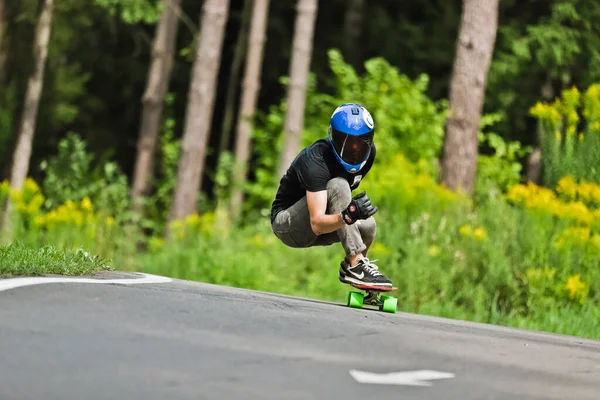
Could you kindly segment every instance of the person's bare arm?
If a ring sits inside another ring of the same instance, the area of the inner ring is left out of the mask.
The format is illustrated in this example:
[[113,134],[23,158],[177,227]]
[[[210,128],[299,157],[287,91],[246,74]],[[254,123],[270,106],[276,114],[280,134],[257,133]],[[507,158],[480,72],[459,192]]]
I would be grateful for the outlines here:
[[316,235],[320,235],[336,231],[343,226],[345,223],[342,218],[341,213],[331,214],[326,214],[327,202],[327,190],[315,192],[307,191],[307,201],[310,217],[310,222],[312,230]]

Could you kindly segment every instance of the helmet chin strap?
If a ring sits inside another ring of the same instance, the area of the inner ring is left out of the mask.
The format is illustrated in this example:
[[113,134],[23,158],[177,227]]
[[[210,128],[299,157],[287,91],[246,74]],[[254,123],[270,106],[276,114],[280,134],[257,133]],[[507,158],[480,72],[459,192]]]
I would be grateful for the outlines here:
[[358,168],[353,168],[350,170],[348,170],[348,172],[353,173],[359,172],[364,166],[366,164],[367,160],[366,160],[362,162]]

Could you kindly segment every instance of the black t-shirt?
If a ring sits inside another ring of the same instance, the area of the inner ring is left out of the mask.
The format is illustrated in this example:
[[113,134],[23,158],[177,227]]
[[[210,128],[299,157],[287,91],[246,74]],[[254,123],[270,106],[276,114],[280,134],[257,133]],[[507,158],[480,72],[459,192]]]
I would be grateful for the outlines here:
[[346,178],[352,190],[359,186],[361,180],[370,170],[375,159],[376,149],[374,144],[367,162],[361,170],[354,174],[347,172],[337,160],[329,143],[326,139],[320,139],[302,150],[293,161],[285,174],[281,179],[279,188],[271,207],[271,222],[273,222],[277,213],[291,206],[306,195],[306,191],[316,192],[326,190],[328,181],[336,177]]

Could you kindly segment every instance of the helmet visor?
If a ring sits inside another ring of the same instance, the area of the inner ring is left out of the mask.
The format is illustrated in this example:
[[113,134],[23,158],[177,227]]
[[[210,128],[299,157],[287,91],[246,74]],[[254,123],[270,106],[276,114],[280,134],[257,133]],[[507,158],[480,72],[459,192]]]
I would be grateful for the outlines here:
[[358,136],[349,135],[338,131],[333,128],[331,134],[333,144],[336,151],[342,160],[347,163],[353,165],[357,165],[365,161],[368,157],[370,153],[374,134],[373,130],[366,134]]

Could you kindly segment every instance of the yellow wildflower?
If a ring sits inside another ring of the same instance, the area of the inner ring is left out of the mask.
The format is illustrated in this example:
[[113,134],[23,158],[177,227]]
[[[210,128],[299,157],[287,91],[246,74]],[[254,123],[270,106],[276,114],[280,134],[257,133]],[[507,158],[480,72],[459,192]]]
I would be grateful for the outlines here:
[[564,248],[565,244],[570,243],[574,244],[578,246],[582,247],[586,245],[590,238],[590,229],[587,227],[571,227],[573,228],[568,228],[562,232],[553,243],[554,247],[560,249]]
[[34,218],[34,225],[38,227],[43,227],[46,223],[46,219],[43,215],[39,215]]
[[556,107],[552,107],[550,110],[550,117],[553,123],[556,124],[562,119],[561,113],[558,111]]
[[185,217],[185,224],[186,226],[194,229],[201,225],[201,220],[200,216],[196,213],[189,215]]
[[374,243],[370,250],[370,251],[378,256],[383,256],[388,255],[390,254],[390,250],[383,244],[379,242],[375,242],[377,243]]
[[579,120],[579,116],[576,111],[573,110],[569,115],[568,119],[570,124],[576,124]]
[[115,220],[112,216],[107,216],[105,219],[105,224],[107,227],[111,227],[115,225],[116,221]]
[[582,304],[584,301],[587,294],[587,287],[585,283],[581,279],[581,274],[576,274],[569,277],[565,286],[565,287],[569,292],[569,296],[571,299],[575,299]]
[[429,256],[434,257],[435,257],[440,254],[441,250],[439,246],[435,245],[433,245],[429,247],[428,252]]
[[589,242],[590,246],[596,250],[600,250],[600,235],[596,234],[595,234],[590,237]]
[[185,236],[185,232],[184,221],[182,220],[175,220],[170,223],[170,230],[176,234],[176,235],[179,239],[183,239]]
[[480,228],[476,228],[473,232],[473,236],[476,240],[481,241],[487,239],[487,231],[482,227],[478,227]]
[[565,203],[561,209],[560,207],[558,216],[563,218],[572,219],[588,224],[592,223],[594,220],[594,215],[581,201]]
[[543,117],[547,115],[550,108],[550,106],[545,103],[541,102],[538,102],[530,110],[531,115],[539,117]]
[[520,202],[528,196],[528,191],[526,186],[522,184],[518,184],[513,186],[508,190],[507,196],[506,196],[508,200],[516,202]]
[[582,181],[578,186],[577,190],[579,195],[583,201],[600,203],[600,186],[590,182]]
[[464,225],[459,228],[459,233],[463,236],[467,237],[471,237],[473,234],[473,230],[471,226],[469,225]]
[[0,183],[0,196],[4,196],[10,192],[10,185],[8,181],[6,180],[5,180]]
[[25,193],[32,194],[36,193],[40,191],[40,189],[36,182],[32,179],[28,177],[25,181],[23,186],[23,190]]
[[92,203],[89,197],[88,198],[87,196],[83,198],[80,204],[81,209],[88,211],[91,211],[92,209]]
[[21,190],[10,188],[10,198],[14,203],[18,203],[23,201],[23,194]]

